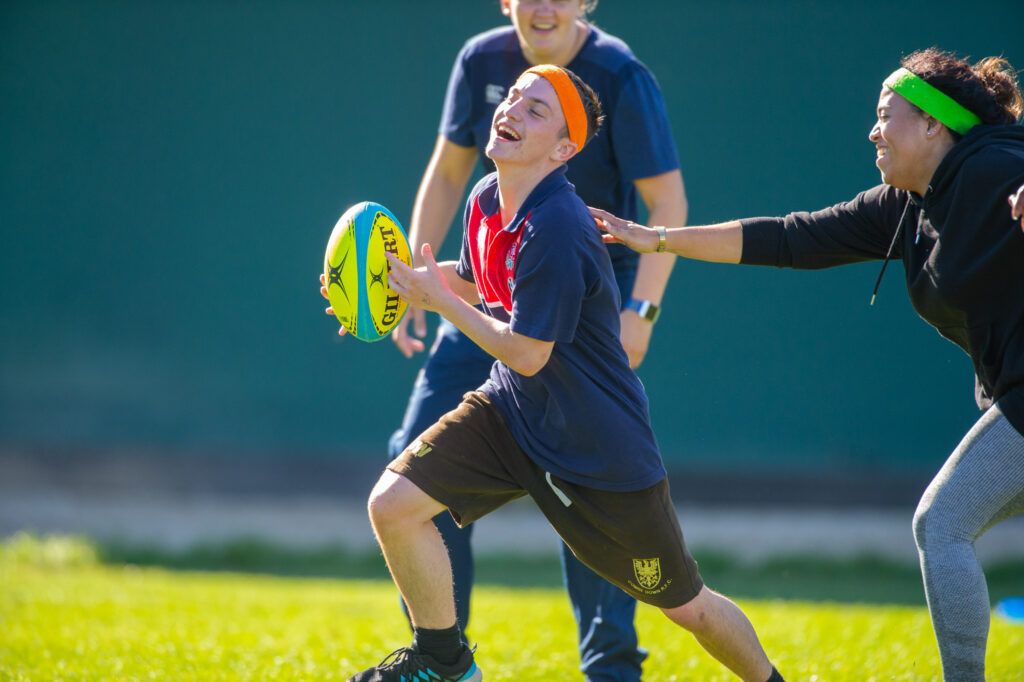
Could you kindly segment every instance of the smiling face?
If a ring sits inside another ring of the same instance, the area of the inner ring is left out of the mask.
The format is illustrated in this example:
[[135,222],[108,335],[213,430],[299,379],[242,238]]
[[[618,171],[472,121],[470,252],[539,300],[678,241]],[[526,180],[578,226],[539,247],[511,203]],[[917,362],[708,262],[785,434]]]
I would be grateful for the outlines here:
[[565,162],[576,152],[576,146],[566,136],[566,121],[553,86],[542,76],[532,73],[526,73],[510,88],[508,96],[496,109],[492,122],[492,127],[485,153],[499,167],[511,165],[531,166],[549,161],[553,167]]
[[932,118],[926,115],[901,96],[886,88],[882,88],[877,107],[877,120],[869,135],[869,140],[876,145],[876,166],[880,171],[883,182],[897,188],[922,193],[921,187],[926,188],[935,166],[931,162],[934,152],[933,139],[941,126]]
[[580,26],[576,21],[585,17],[585,0],[502,0],[502,10],[512,21],[524,52],[531,63],[561,63],[571,57],[579,35]]

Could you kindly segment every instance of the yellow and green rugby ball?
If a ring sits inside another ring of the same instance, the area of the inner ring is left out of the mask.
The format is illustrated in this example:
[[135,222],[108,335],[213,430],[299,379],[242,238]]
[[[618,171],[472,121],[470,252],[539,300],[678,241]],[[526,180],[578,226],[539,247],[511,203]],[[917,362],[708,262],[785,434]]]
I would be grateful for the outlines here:
[[327,245],[324,262],[324,271],[329,299],[335,315],[347,331],[363,341],[377,341],[387,336],[406,312],[408,303],[389,287],[390,266],[384,254],[390,251],[406,264],[411,264],[409,244],[401,224],[387,208],[374,202],[362,202],[347,209],[334,227]]

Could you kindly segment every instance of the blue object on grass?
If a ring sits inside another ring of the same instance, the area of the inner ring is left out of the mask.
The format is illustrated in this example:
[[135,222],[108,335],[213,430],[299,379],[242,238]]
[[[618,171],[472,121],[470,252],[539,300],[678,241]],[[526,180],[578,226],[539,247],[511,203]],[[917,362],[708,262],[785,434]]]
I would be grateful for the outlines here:
[[1007,598],[999,602],[996,607],[996,612],[1011,622],[1020,623],[1024,623],[1024,597]]

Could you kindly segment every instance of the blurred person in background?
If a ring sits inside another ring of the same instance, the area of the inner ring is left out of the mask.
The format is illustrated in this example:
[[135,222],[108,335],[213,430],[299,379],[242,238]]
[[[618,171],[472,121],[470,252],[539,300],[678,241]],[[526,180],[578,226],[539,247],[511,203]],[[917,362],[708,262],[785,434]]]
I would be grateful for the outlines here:
[[[568,163],[568,177],[585,203],[636,219],[638,195],[657,224],[685,224],[688,204],[664,100],[654,77],[624,42],[588,22],[597,0],[501,0],[500,10],[512,23],[469,38],[458,55],[452,68],[435,147],[418,190],[410,225],[411,251],[417,259],[425,242],[439,251],[478,159],[488,172],[495,166],[484,154],[495,110],[521,72],[535,64],[551,64],[569,68],[596,91],[608,117],[603,131]],[[634,624],[635,600],[588,569],[561,543],[564,577],[578,626],[581,668],[588,680],[638,681],[646,652],[639,648]],[[447,321],[442,321],[424,367],[419,371],[401,426],[390,440],[389,455],[393,459],[421,433],[486,380],[494,360]],[[663,295],[675,258],[668,254],[639,255],[621,246],[610,246],[610,252],[621,301],[621,340],[633,369],[640,365],[646,354]],[[446,513],[434,519],[447,545],[452,563],[459,625],[466,633],[474,575],[471,542],[472,526],[460,530]],[[393,332],[392,339],[407,358],[424,349],[424,311],[413,309]]]
[[1018,124],[1024,105],[1015,70],[1002,58],[986,58],[972,65],[950,53],[933,48],[909,54],[883,84],[877,107],[877,120],[869,135],[883,183],[847,201],[812,213],[800,212],[777,218],[753,218],[706,226],[673,229],[643,227],[596,209],[591,210],[608,241],[622,242],[641,252],[667,252],[700,260],[811,269],[884,258],[872,301],[890,257],[903,259],[911,302],[920,316],[967,353],[973,362],[976,378],[976,401],[983,414],[948,458],[923,495],[912,521],[926,593],[946,681],[983,680],[990,612],[987,586],[973,543],[992,526],[1024,511],[1024,234],[1015,222],[1024,210],[1024,127]]

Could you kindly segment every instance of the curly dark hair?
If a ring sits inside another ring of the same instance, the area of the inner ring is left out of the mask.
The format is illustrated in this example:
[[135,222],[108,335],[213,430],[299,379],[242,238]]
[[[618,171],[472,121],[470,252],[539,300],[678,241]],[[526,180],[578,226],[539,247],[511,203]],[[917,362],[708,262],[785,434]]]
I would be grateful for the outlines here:
[[[1018,81],[1017,72],[1007,60],[1001,57],[987,57],[972,65],[954,53],[933,47],[911,53],[901,60],[901,65],[953,99],[979,117],[984,124],[1015,124],[1024,112],[1024,101]],[[958,134],[950,131],[958,140]]]

